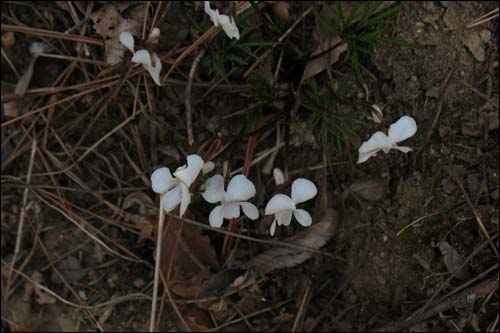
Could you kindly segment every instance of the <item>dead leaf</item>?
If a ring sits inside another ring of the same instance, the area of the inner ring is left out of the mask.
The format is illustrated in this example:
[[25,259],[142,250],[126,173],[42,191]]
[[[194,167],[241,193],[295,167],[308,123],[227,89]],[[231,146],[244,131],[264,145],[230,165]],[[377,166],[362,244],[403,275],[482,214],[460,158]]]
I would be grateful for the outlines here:
[[462,280],[468,279],[469,275],[465,267],[464,267],[458,271],[457,270],[464,262],[464,257],[457,252],[447,241],[441,241],[438,245],[441,252],[443,256],[444,263],[449,273],[455,273],[455,277]]
[[271,3],[271,7],[273,11],[280,19],[284,21],[288,21],[290,14],[290,3],[285,1],[274,1]]
[[169,217],[167,217],[165,223],[165,229],[162,241],[161,268],[162,273],[167,275],[171,261],[172,263],[172,276],[177,280],[197,274],[208,274],[210,270],[216,271],[220,266],[214,249],[210,243],[208,236],[201,235],[202,229],[192,224],[184,223],[182,230],[182,236],[179,242],[178,237],[181,230],[181,221],[170,216],[171,220],[169,224]]
[[385,182],[380,180],[366,179],[362,179],[356,181],[348,187],[348,191],[360,197],[365,200],[370,201],[379,201],[384,199],[387,192],[387,188]]
[[[35,297],[37,303],[42,304],[51,304],[55,303],[56,299],[40,288],[38,285],[34,285]],[[44,281],[43,277],[41,273],[37,271],[35,271],[31,276],[32,280],[36,282],[41,285],[43,285]]]
[[[278,245],[255,257],[247,263],[242,266],[247,269],[251,269],[263,273],[268,273],[274,270],[285,268],[293,267],[304,262],[313,256],[314,252],[309,251],[297,248]],[[320,221],[297,235],[283,240],[285,242],[304,247],[317,250],[325,245],[335,232],[337,221],[337,212],[333,209],[327,209],[323,214]]]
[[156,210],[148,208],[149,207],[154,206],[154,202],[145,192],[141,191],[135,191],[126,196],[123,202],[122,207],[124,209],[128,209],[136,205],[138,206],[138,213],[144,215],[148,214],[154,215]]
[[[57,265],[58,270],[67,282],[71,282],[80,281],[87,273],[89,269],[83,269],[79,260],[73,256],[68,256],[59,262]],[[58,275],[54,273],[52,276],[52,281],[61,283]]]
[[212,320],[207,310],[202,309],[192,304],[188,304],[185,314],[185,317],[195,331],[207,331],[213,327]]
[[113,3],[103,5],[105,6],[90,15],[91,18],[94,23],[93,27],[96,33],[101,36],[106,38],[112,38],[114,34],[115,27],[118,26],[122,18],[119,12]]
[[123,32],[129,32],[134,35],[136,35],[139,29],[139,24],[137,21],[130,19],[121,19],[121,20],[118,26],[114,31],[113,35],[111,39],[105,41],[105,62],[110,65],[118,64],[123,58],[126,52],[128,52],[124,45],[119,41],[119,35]]

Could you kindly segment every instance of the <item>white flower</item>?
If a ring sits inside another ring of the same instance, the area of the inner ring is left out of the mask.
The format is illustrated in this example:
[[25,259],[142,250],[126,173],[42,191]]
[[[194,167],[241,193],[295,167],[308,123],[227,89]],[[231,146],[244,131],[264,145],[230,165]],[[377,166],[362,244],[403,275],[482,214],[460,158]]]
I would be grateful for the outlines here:
[[204,1],[204,9],[206,13],[210,16],[210,18],[216,27],[221,26],[224,31],[229,38],[235,38],[239,40],[240,36],[238,28],[233,18],[226,15],[220,15],[218,9],[213,10],[211,9],[209,1]]
[[235,175],[230,181],[227,187],[227,191],[224,191],[224,179],[221,175],[217,174],[208,179],[205,184],[206,190],[202,195],[205,200],[210,203],[214,203],[221,202],[221,204],[213,209],[209,216],[209,222],[212,227],[220,227],[224,219],[238,218],[240,215],[240,206],[246,216],[253,220],[257,219],[259,215],[257,207],[251,203],[246,201],[255,195],[256,191],[254,184],[244,175]]
[[397,143],[405,140],[413,136],[417,130],[417,126],[415,120],[411,117],[407,116],[403,116],[389,127],[388,136],[384,132],[379,131],[372,135],[370,139],[362,144],[359,149],[359,155],[358,164],[365,162],[371,157],[376,155],[381,150],[387,153],[392,149],[396,149],[406,153],[412,150],[412,148],[398,145]]
[[279,186],[279,185],[283,185],[285,181],[284,175],[280,168],[274,168],[273,171],[273,175],[275,182],[275,184]]
[[149,73],[157,85],[161,86],[160,78],[160,74],[162,66],[159,56],[155,53],[150,54],[148,50],[143,49],[136,52],[134,50],[134,44],[135,46],[134,38],[130,32],[121,32],[119,39],[122,44],[126,47],[133,53],[132,62],[143,65],[144,67]]
[[275,218],[271,226],[270,231],[271,236],[274,236],[277,225],[283,225],[287,226],[291,223],[292,215],[293,214],[299,223],[303,226],[310,226],[312,223],[312,219],[309,213],[302,209],[296,209],[296,204],[302,203],[315,197],[317,193],[317,189],[314,183],[306,179],[298,178],[292,183],[291,198],[289,196],[282,194],[277,194],[270,199],[265,209],[265,215],[275,214]]
[[163,194],[162,204],[165,211],[170,212],[180,204],[180,216],[182,217],[186,210],[191,200],[189,188],[198,176],[204,164],[204,162],[200,156],[195,154],[187,156],[187,165],[184,165],[178,168],[174,173],[175,179],[171,174],[169,168],[163,167],[155,170],[151,176],[151,180],[153,191],[157,193]]

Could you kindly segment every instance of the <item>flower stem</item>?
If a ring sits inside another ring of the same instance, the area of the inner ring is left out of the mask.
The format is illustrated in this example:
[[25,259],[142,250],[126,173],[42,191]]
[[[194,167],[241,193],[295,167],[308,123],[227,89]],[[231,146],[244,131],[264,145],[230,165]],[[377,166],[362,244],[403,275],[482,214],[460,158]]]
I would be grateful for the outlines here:
[[152,305],[149,331],[154,333],[155,327],[155,321],[156,313],[157,299],[159,279],[160,268],[161,248],[163,229],[164,219],[164,215],[162,201],[162,196],[160,196],[160,205],[159,220],[157,234],[157,238],[155,260],[155,264],[154,281],[153,290]]

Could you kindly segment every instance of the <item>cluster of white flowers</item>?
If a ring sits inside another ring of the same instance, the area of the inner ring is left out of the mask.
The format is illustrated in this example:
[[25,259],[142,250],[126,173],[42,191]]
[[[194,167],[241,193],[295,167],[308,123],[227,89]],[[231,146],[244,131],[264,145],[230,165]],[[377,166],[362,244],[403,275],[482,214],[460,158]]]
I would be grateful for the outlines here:
[[[259,212],[256,206],[247,201],[256,194],[255,186],[245,175],[236,175],[230,181],[225,192],[224,187],[224,179],[222,175],[217,174],[206,180],[204,186],[205,190],[201,195],[208,202],[213,204],[221,203],[210,212],[209,222],[212,227],[221,227],[224,219],[234,219],[240,217],[240,208],[249,219],[256,220],[259,216]],[[154,171],[151,177],[153,191],[162,195],[162,206],[167,213],[172,211],[180,204],[180,217],[184,215],[191,200],[190,187],[198,177],[200,172],[206,173],[212,171],[214,164],[210,161],[205,163],[199,155],[194,154],[187,156],[187,164],[180,167],[172,175],[169,168],[163,167]],[[275,219],[270,230],[271,236],[275,233],[276,225],[290,225],[292,213],[302,226],[310,226],[312,222],[310,214],[302,209],[296,209],[295,205],[313,198],[317,193],[317,187],[310,181],[299,177],[292,185],[291,198],[283,194],[277,194],[270,200],[265,209],[265,215],[275,214]]]

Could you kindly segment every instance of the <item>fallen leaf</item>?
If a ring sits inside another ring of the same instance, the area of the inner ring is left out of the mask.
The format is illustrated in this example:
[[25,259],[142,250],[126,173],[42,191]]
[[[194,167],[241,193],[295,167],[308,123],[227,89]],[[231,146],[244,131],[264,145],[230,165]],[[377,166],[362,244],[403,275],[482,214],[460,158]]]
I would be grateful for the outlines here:
[[[51,304],[55,303],[56,299],[43,290],[37,285],[34,285],[35,297],[36,300],[38,304]],[[35,271],[31,276],[32,280],[36,282],[41,285],[43,285],[44,281],[43,277],[41,273],[37,271]]]
[[379,201],[384,199],[387,192],[387,188],[385,182],[380,180],[366,179],[362,179],[356,181],[348,187],[348,191],[360,197],[365,200],[370,201]]
[[[251,261],[243,265],[245,269],[251,269],[258,272],[264,273],[268,273],[274,270],[293,267],[311,258],[314,254],[314,252],[298,248],[278,245],[249,260]],[[284,242],[316,250],[318,250],[328,242],[335,232],[337,221],[337,212],[331,208],[324,211],[319,223],[314,224],[310,227],[302,232],[292,237],[285,239]]]
[[105,5],[100,9],[90,15],[91,18],[94,23],[93,28],[97,34],[103,37],[112,38],[114,34],[115,27],[117,27],[121,21],[122,18],[121,15],[113,3]]
[[455,277],[461,280],[466,280],[469,276],[465,266],[457,272],[457,270],[464,262],[464,257],[457,252],[447,241],[441,241],[438,245],[441,252],[443,256],[444,263],[449,273],[455,273]]
[[[215,271],[219,269],[219,263],[214,249],[210,243],[209,237],[201,234],[202,230],[201,228],[191,224],[185,223],[182,228],[182,237],[178,241],[178,236],[181,231],[181,221],[173,217],[167,217],[165,223],[165,228],[162,241],[161,270],[166,277],[171,261],[172,263],[172,276],[174,280],[180,280],[187,277],[188,278],[194,274],[207,274],[211,271]],[[189,213],[186,213],[186,217],[189,217]]]
[[[87,273],[89,269],[83,269],[79,260],[73,256],[68,256],[62,260],[57,264],[57,268],[61,274],[67,282],[71,282],[80,281]],[[52,276],[52,281],[61,283],[58,275],[54,273]]]
[[139,29],[139,24],[137,21],[130,19],[121,19],[121,20],[118,26],[114,31],[113,35],[111,39],[105,41],[105,62],[110,65],[118,64],[123,58],[126,52],[129,52],[124,45],[119,41],[119,37],[122,32],[129,32],[133,35],[136,35]]

